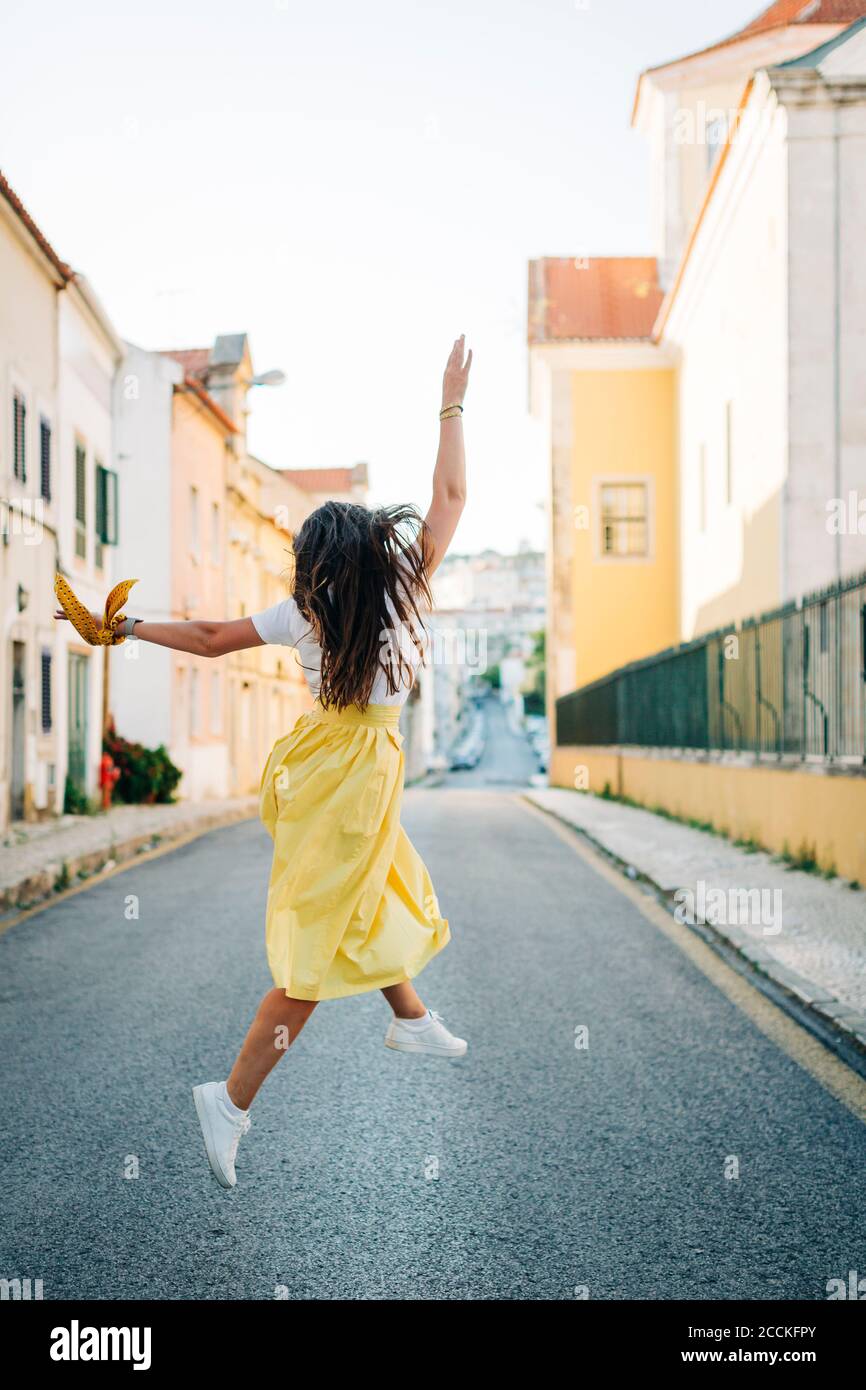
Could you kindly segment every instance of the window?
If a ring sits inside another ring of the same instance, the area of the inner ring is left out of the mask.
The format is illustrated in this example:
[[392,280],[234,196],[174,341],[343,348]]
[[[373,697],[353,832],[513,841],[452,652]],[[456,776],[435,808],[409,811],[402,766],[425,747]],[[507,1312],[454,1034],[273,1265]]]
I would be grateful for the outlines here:
[[190,553],[194,560],[198,561],[200,556],[200,527],[199,504],[199,492],[195,486],[191,486],[189,496],[189,523]]
[[117,474],[103,466],[98,460],[95,466],[95,499],[96,521],[95,564],[101,568],[104,562],[103,547],[107,545],[116,545],[118,536],[117,515]]
[[99,541],[104,545],[116,546],[118,542],[118,480],[116,472],[106,468],[98,461],[96,467],[96,531]]
[[220,508],[218,502],[213,502],[211,510],[211,564],[217,566],[220,562],[221,546],[220,542],[221,538],[220,533]]
[[47,501],[51,500],[51,424],[43,415],[40,419],[40,489],[41,497]]
[[105,514],[105,496],[103,483],[104,469],[98,459],[95,464],[95,522],[94,563],[97,568],[102,568],[104,564],[104,543],[103,538],[106,523]]
[[211,677],[210,720],[211,733],[215,735],[220,734],[222,727],[221,694],[221,678],[219,672],[212,672]]
[[732,416],[732,402],[728,401],[725,405],[725,421],[724,425],[725,435],[725,476],[726,502],[728,506],[732,505],[733,499],[733,453],[732,430],[733,421]]
[[21,482],[26,482],[26,405],[23,395],[16,390],[13,394],[13,470],[15,479]]
[[77,442],[75,448],[75,555],[80,558],[86,558],[87,546],[86,515],[86,452],[83,443]]
[[622,557],[646,556],[648,552],[648,491],[646,483],[609,483],[601,486],[601,552],[603,556]]
[[52,657],[50,651],[45,650],[41,651],[41,727],[44,734],[50,732],[52,727],[52,683],[51,679],[52,667]]
[[198,736],[200,731],[199,708],[199,671],[193,666],[190,675],[189,716],[189,734],[191,738]]

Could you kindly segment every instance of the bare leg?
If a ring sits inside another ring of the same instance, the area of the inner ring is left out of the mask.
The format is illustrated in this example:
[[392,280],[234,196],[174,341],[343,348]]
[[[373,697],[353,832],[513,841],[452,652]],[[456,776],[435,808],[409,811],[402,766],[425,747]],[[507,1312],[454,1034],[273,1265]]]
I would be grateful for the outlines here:
[[427,1010],[410,981],[406,981],[385,988],[381,991],[388,1002],[397,1018],[419,1018],[425,1015]]
[[299,1034],[318,1002],[288,998],[283,990],[274,988],[264,996],[226,1084],[229,1097],[239,1109],[248,1109],[264,1080]]

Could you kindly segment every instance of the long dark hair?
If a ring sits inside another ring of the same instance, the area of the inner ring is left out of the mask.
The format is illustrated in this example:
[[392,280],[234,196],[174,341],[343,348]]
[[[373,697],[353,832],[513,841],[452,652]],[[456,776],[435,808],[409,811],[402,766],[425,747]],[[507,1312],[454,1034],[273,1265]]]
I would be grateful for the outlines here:
[[[340,710],[352,704],[366,709],[378,671],[385,671],[388,693],[397,693],[404,674],[411,684],[412,668],[405,654],[403,633],[408,632],[424,663],[424,635],[419,600],[432,607],[428,568],[430,545],[425,521],[414,506],[402,505],[371,510],[360,504],[328,501],[308,516],[294,537],[293,596],[322,651],[319,699],[323,705]],[[393,604],[394,614],[387,609],[386,598]]]

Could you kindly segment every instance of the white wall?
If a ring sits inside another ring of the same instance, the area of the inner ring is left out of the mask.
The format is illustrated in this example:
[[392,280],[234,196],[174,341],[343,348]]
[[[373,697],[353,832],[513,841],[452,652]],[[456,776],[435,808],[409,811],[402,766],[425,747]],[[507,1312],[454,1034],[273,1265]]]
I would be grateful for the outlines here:
[[[115,547],[103,546],[103,565],[97,568],[95,546],[96,504],[95,469],[97,461],[107,468],[117,468],[114,448],[112,410],[113,380],[119,352],[107,339],[73,286],[58,296],[59,388],[59,422],[57,464],[60,485],[58,499],[60,557],[78,598],[92,611],[102,612],[108,592],[117,579]],[[102,650],[86,649],[89,662],[86,789],[91,796],[97,793],[98,767],[102,752]],[[75,461],[77,440],[83,443],[86,453],[87,554],[83,560],[75,558]],[[65,768],[68,740],[66,679],[59,683],[57,715],[61,765]],[[69,623],[60,628],[66,649],[82,649],[82,640]]]
[[[32,245],[14,213],[0,197],[0,467],[0,496],[3,500],[0,529],[0,711],[0,828],[6,828],[10,813],[12,741],[11,735],[13,642],[25,645],[25,700],[24,777],[31,786],[35,809],[48,812],[57,809],[56,795],[62,799],[62,770],[58,764],[57,735],[60,637],[53,619],[54,595],[56,500],[43,506],[40,501],[39,415],[49,419],[54,437],[53,494],[57,497],[57,386],[56,275]],[[13,476],[13,391],[22,393],[27,407],[27,478],[24,485]],[[44,736],[41,726],[41,683],[40,652],[45,647],[53,653],[54,718],[52,731]],[[48,796],[48,770],[52,766],[59,791]],[[29,596],[26,608],[20,613],[18,603],[19,583]]]
[[650,157],[650,209],[653,253],[660,259],[660,283],[669,288],[708,185],[711,171],[706,140],[707,128],[722,120],[732,125],[748,80],[756,72],[810,51],[844,30],[844,24],[778,24],[769,30],[720,45],[644,73],[640,83],[634,124],[648,138]]
[[[126,343],[127,352],[116,379],[114,401],[115,427],[121,475],[117,566],[120,577],[139,579],[126,608],[131,615],[155,621],[171,619],[172,504],[171,499],[172,390],[183,374],[180,365],[173,360]],[[153,746],[171,741],[171,651],[150,644],[128,641],[114,654],[111,700],[117,730],[123,737]]]
[[[683,638],[776,605],[784,598],[781,539],[782,507],[787,467],[787,413],[786,114],[767,92],[754,104],[758,119],[731,149],[687,264],[664,337],[679,349],[678,424],[681,568],[680,620]],[[726,424],[730,402],[732,498],[727,497]],[[705,524],[702,528],[702,450],[705,476]]]
[[847,501],[851,493],[866,501],[866,278],[863,273],[863,251],[866,244],[866,100],[842,107],[818,101],[789,107],[790,249],[790,464],[787,494],[788,518],[785,561],[786,589],[793,594],[821,587],[838,577],[866,568],[866,535],[849,526],[839,535],[828,524],[827,501],[836,497]]
[[[866,531],[849,524],[838,537],[827,519],[832,500],[866,502],[866,286],[861,265],[866,233],[866,77],[866,40],[849,40],[832,54],[844,81],[844,97],[801,68],[757,73],[744,117],[697,232],[663,336],[678,350],[681,577],[681,629],[685,638],[778,605],[866,568]],[[733,497],[726,501],[725,410],[732,403]],[[701,446],[706,449],[706,530],[701,528]]]

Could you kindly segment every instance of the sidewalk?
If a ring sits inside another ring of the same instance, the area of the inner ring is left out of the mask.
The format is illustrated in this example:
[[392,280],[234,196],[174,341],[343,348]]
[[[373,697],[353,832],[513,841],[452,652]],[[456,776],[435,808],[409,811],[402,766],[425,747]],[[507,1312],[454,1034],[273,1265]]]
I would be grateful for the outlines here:
[[0,915],[40,903],[62,887],[67,887],[157,847],[256,815],[258,797],[250,796],[225,800],[141,806],[118,805],[108,812],[89,816],[66,815],[52,821],[13,824],[0,841]]
[[845,880],[825,878],[792,868],[764,851],[750,852],[726,840],[647,811],[567,789],[551,788],[525,792],[526,799],[574,828],[613,859],[628,877],[645,881],[689,925],[737,953],[744,963],[771,981],[789,1001],[805,1007],[818,1023],[866,1054],[866,892],[854,890]]

